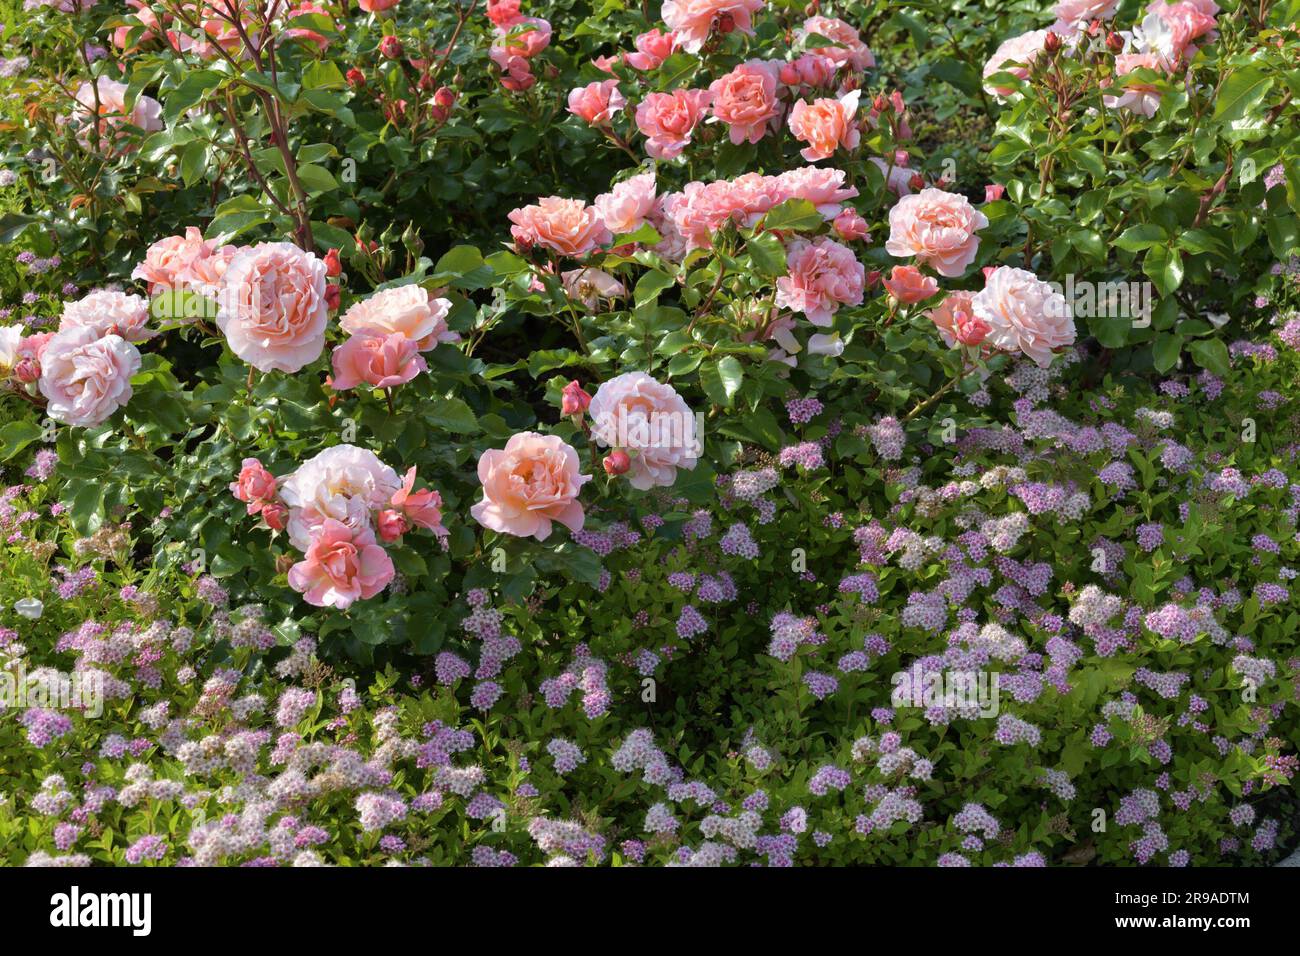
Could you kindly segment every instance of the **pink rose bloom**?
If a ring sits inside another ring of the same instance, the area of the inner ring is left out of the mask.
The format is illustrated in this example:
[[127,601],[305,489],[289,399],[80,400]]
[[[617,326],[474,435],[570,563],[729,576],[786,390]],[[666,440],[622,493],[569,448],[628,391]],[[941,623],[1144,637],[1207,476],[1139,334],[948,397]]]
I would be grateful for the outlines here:
[[678,468],[693,470],[701,453],[703,436],[698,432],[695,415],[672,386],[659,382],[643,372],[629,372],[607,381],[598,388],[588,408],[593,435],[602,446],[624,450],[630,454],[630,469],[627,474],[632,487],[643,491],[658,486],[670,486],[675,482]]
[[855,118],[861,94],[861,90],[854,90],[837,99],[823,98],[810,103],[803,100],[796,101],[790,113],[789,128],[797,140],[809,144],[800,154],[810,163],[831,157],[840,146],[849,151],[857,148],[860,141],[860,132]]
[[47,414],[53,419],[70,425],[89,426],[100,424],[131,399],[132,393],[130,379],[141,368],[141,357],[136,347],[118,335],[101,336],[94,328],[82,326],[59,332],[48,341],[40,358],[41,370],[38,387],[47,400]]
[[712,94],[706,90],[677,89],[669,93],[650,93],[637,107],[635,117],[638,128],[648,139],[646,146],[648,154],[654,158],[668,160],[677,157],[691,141],[694,129],[705,117]]
[[937,293],[939,289],[937,280],[920,272],[916,267],[909,265],[894,266],[889,277],[882,280],[883,284],[889,294],[900,304],[913,304],[929,298]]
[[[997,73],[1009,73],[1022,80],[1028,77],[1032,66],[1043,51],[1048,30],[1036,30],[1010,38],[1001,44],[987,62],[983,70],[983,76],[986,80]],[[985,83],[985,89],[999,99],[1004,99],[1016,91],[1012,87],[994,87]]]
[[1202,38],[1213,40],[1217,35],[1215,30],[1218,7],[1212,0],[1183,0],[1173,3],[1156,0],[1149,8],[1141,24],[1141,33],[1149,50],[1158,54],[1168,70],[1172,69],[1182,60],[1191,58],[1197,51],[1196,41]]
[[678,49],[678,36],[671,31],[666,33],[656,28],[638,36],[635,41],[636,52],[625,55],[624,59],[627,65],[639,71],[647,71],[656,69]]
[[441,496],[438,491],[431,489],[415,491],[416,467],[411,467],[404,477],[400,488],[394,494],[390,502],[393,508],[401,512],[411,525],[423,528],[441,539],[448,534],[442,523]]
[[451,302],[444,298],[431,297],[427,289],[415,284],[409,284],[380,291],[352,305],[339,320],[340,327],[352,336],[368,330],[388,334],[399,334],[414,343],[420,352],[433,350],[438,344],[459,341],[459,335],[449,330],[446,319],[451,309]]
[[1087,27],[1093,20],[1106,20],[1113,16],[1118,6],[1118,0],[1058,0],[1051,12],[1057,18],[1051,29],[1059,35],[1072,35]]
[[[75,113],[75,118],[82,126],[77,135],[80,143],[88,149],[94,146],[95,138],[89,127],[91,123],[97,124],[101,149],[113,152],[126,135],[126,125],[134,126],[146,132],[155,132],[163,129],[161,104],[157,100],[142,94],[138,95],[129,112],[125,103],[128,85],[101,75],[94,84],[83,82],[75,92],[75,100],[83,109]],[[98,92],[98,115],[96,116],[96,88]]]
[[332,519],[325,522],[306,550],[304,560],[293,565],[288,572],[288,582],[292,588],[302,594],[307,603],[319,607],[347,608],[358,599],[367,599],[380,593],[395,576],[395,570],[391,559],[369,529],[356,530]]
[[564,289],[571,299],[581,303],[589,310],[596,311],[602,300],[611,300],[623,297],[627,294],[624,285],[611,275],[601,270],[593,268],[585,268],[562,273],[561,278]]
[[[289,27],[283,31],[283,37],[290,39],[303,39],[315,45],[319,51],[323,52],[329,45],[329,38],[317,31],[301,27]],[[332,19],[329,10],[309,1],[301,2],[284,14],[285,22],[291,22],[294,18],[312,15],[319,15],[328,19]],[[396,5],[397,0],[391,0],[390,6]],[[375,0],[376,4],[385,0]]]
[[502,49],[507,56],[519,56],[530,60],[542,52],[550,45],[552,34],[551,24],[543,18],[529,17],[520,17],[501,30],[503,37],[501,43],[493,49]]
[[117,335],[131,342],[141,342],[158,334],[147,327],[150,314],[149,302],[145,298],[116,291],[102,290],[90,293],[78,301],[65,303],[59,327],[60,332],[82,327],[94,329],[97,335]]
[[606,227],[616,236],[632,233],[641,228],[655,209],[656,201],[656,180],[653,171],[636,175],[616,184],[610,192],[596,197],[594,205]]
[[837,215],[832,224],[834,230],[838,237],[847,242],[869,238],[868,224],[865,219],[852,208],[845,208]]
[[521,0],[488,0],[486,14],[491,22],[500,30],[505,30],[523,18],[520,12]]
[[[365,12],[372,13],[385,11],[398,5],[399,0],[358,0],[359,7]],[[515,6],[518,7],[517,1]]]
[[571,90],[568,99],[568,110],[592,126],[606,126],[611,122],[615,115],[625,108],[627,101],[618,89],[618,79],[612,79],[593,83]]
[[777,96],[779,78],[776,69],[765,62],[754,60],[740,65],[710,85],[712,118],[728,125],[732,143],[738,145],[743,142],[758,143],[779,117],[781,109]]
[[368,450],[345,444],[329,447],[302,465],[281,484],[280,497],[290,509],[288,527],[290,539],[294,546],[305,551],[316,532],[328,518],[357,529],[370,528],[373,513],[388,504],[400,485],[397,473]]
[[612,235],[596,209],[579,200],[556,197],[547,197],[532,205],[513,210],[507,215],[512,224],[511,235],[521,250],[539,246],[563,256],[581,259],[613,239]]
[[1049,284],[1038,279],[1032,272],[1002,265],[987,278],[985,288],[974,297],[972,305],[975,316],[992,327],[988,339],[991,344],[1002,350],[1019,350],[1041,367],[1050,365],[1055,350],[1075,342],[1076,332],[1070,308],[1064,297]]
[[736,30],[752,35],[752,15],[764,6],[764,0],[668,0],[663,4],[661,15],[666,25],[677,34],[681,47],[691,53],[698,53],[715,27],[724,33]]
[[197,261],[212,255],[217,246],[216,242],[204,240],[201,231],[196,227],[191,226],[186,229],[185,235],[167,237],[152,244],[146,252],[144,260],[136,266],[132,273],[132,278],[146,281],[152,294],[184,287],[183,278],[189,274]]
[[861,41],[859,31],[841,19],[817,15],[809,18],[795,32],[798,39],[803,40],[812,35],[818,35],[837,42],[840,46],[810,48],[809,53],[826,58],[839,65],[848,64],[855,72],[875,67],[876,61],[866,44]]
[[[1109,109],[1126,109],[1136,114],[1149,118],[1154,116],[1160,105],[1162,95],[1158,84],[1131,80],[1118,87],[1119,95],[1103,95],[1103,103]],[[1155,52],[1120,54],[1115,57],[1115,71],[1117,76],[1124,76],[1140,68],[1148,68],[1162,73],[1167,66]]]
[[317,257],[288,242],[268,242],[241,249],[231,259],[223,277],[216,320],[234,355],[261,371],[297,372],[320,356],[325,346],[325,330],[328,318],[325,264]]
[[839,67],[838,63],[833,59],[818,53],[805,53],[793,62],[784,64],[781,68],[781,81],[789,87],[823,88],[832,86]]
[[916,172],[904,164],[895,163],[892,167],[879,157],[871,157],[870,161],[879,169],[882,175],[886,177],[886,188],[901,197],[912,193],[911,181]]
[[854,186],[845,186],[846,173],[841,170],[811,166],[807,166],[782,173],[778,178],[779,188],[786,194],[784,198],[804,199],[812,203],[826,219],[832,220],[842,211],[844,202],[860,194]]
[[968,322],[974,319],[972,303],[975,293],[968,291],[955,291],[947,295],[938,306],[930,310],[927,314],[938,330],[942,339],[948,347],[955,347],[959,342],[959,325],[964,321]]
[[951,278],[960,276],[973,261],[978,252],[979,240],[975,233],[989,225],[987,218],[973,207],[964,195],[927,187],[916,194],[903,197],[893,206],[889,214],[890,234],[884,248],[896,258],[915,257],[919,263],[928,265],[941,275]]
[[828,326],[841,305],[859,306],[863,301],[865,285],[865,269],[849,248],[827,237],[820,237],[810,241],[798,238],[790,245],[787,256],[788,275],[777,279],[776,305],[803,313],[813,325]]
[[216,248],[210,255],[192,260],[188,265],[176,275],[177,288],[186,288],[212,299],[218,298],[223,279],[230,262],[241,248],[233,245],[224,245]]
[[277,482],[275,477],[265,469],[257,458],[244,458],[237,480],[229,485],[229,489],[235,498],[246,503],[247,514],[252,515],[259,513],[267,503],[275,500],[277,493]]
[[375,330],[364,330],[353,335],[335,349],[332,355],[333,378],[330,386],[337,391],[352,389],[364,383],[376,388],[390,388],[408,382],[428,368],[425,360],[419,353],[417,343],[400,333],[387,333]]
[[573,531],[582,530],[585,515],[578,498],[581,488],[593,476],[581,474],[578,453],[557,436],[522,431],[512,436],[503,449],[489,449],[479,458],[477,472],[483,491],[483,499],[471,507],[471,515],[484,527],[510,535],[545,540],[550,534],[556,520]]

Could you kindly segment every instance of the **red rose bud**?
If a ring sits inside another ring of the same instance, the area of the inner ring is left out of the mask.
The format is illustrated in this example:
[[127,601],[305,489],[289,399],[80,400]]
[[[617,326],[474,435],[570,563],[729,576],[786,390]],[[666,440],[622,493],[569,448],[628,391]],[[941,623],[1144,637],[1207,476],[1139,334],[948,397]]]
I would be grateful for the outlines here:
[[326,300],[327,308],[331,311],[337,310],[340,302],[340,287],[336,284],[331,284],[326,286]]
[[268,527],[276,531],[284,530],[289,508],[277,500],[263,503],[261,514]]
[[1053,31],[1049,30],[1044,40],[1044,50],[1050,54],[1058,52],[1061,49],[1062,43],[1060,36]]
[[736,24],[733,15],[729,13],[723,13],[718,19],[718,31],[726,35],[732,32],[736,29]]
[[878,113],[884,114],[890,110],[889,99],[883,95],[877,95],[873,101],[873,109]]
[[920,190],[924,188],[925,184],[923,176],[919,172],[913,174],[909,181],[911,188],[915,190]]
[[365,74],[359,69],[354,67],[348,70],[345,75],[345,79],[352,87],[357,88],[365,87],[366,79]]
[[615,450],[603,459],[603,467],[607,474],[613,477],[625,474],[630,470],[631,464],[630,457],[623,450]]
[[561,411],[564,416],[579,416],[585,413],[590,404],[592,396],[585,392],[577,380],[572,380],[562,389],[562,400]]
[[1005,187],[999,184],[987,184],[985,190],[985,202],[993,202],[1001,199],[1005,193]]
[[37,381],[40,377],[41,368],[39,364],[36,360],[29,358],[25,358],[20,361],[14,366],[13,373],[19,382],[25,384],[29,384]]
[[434,98],[435,104],[445,109],[449,109],[456,103],[456,95],[454,91],[448,87],[442,86],[436,92]]
[[1106,36],[1106,47],[1113,53],[1118,53],[1122,51],[1124,47],[1124,40],[1122,36],[1116,32],[1112,31]]
[[394,34],[383,37],[379,47],[380,52],[385,58],[392,59],[396,59],[402,56],[403,50],[403,46],[400,40]]
[[341,275],[342,269],[339,254],[339,249],[331,247],[324,259],[327,277],[337,277]]
[[872,288],[881,281],[882,273],[878,270],[871,270],[866,274],[865,283],[867,288]]

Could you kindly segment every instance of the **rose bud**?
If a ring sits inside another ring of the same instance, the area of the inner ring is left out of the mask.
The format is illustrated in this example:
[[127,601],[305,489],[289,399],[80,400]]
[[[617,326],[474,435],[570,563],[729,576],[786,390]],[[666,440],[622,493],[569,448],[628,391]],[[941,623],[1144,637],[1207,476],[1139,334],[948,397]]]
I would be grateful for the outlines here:
[[585,413],[590,404],[592,396],[585,392],[577,380],[572,380],[562,389],[562,400],[561,411],[564,416],[580,416]]
[[728,34],[732,32],[736,29],[735,19],[731,13],[723,13],[718,19],[718,29],[721,34]]
[[277,573],[286,575],[296,562],[294,556],[287,554],[283,554],[276,557],[275,565]]
[[446,86],[442,86],[436,92],[434,98],[435,104],[446,109],[450,109],[456,103],[456,95],[454,91]]
[[913,174],[909,181],[910,187],[914,190],[919,190],[923,189],[925,185],[925,181],[921,173],[918,172]]
[[330,311],[334,311],[338,309],[340,301],[340,286],[336,284],[330,284],[326,286],[326,301],[327,307]]
[[630,458],[626,452],[617,448],[603,459],[603,467],[607,474],[613,477],[625,474],[630,470],[631,464]]
[[276,531],[280,531],[284,529],[288,513],[288,507],[279,501],[267,501],[262,504],[261,514],[268,527]]
[[399,38],[394,35],[389,35],[382,38],[379,48],[380,53],[386,58],[391,59],[396,59],[402,56],[403,50],[403,46]]
[[342,269],[340,259],[340,250],[337,248],[330,248],[324,259],[327,277],[337,277],[341,275]]
[[1000,200],[1005,193],[1005,186],[995,183],[986,185],[985,194],[985,202],[992,202]]
[[833,219],[833,229],[840,238],[846,241],[853,241],[868,237],[868,225],[865,219],[858,214],[853,208],[846,207]]
[[800,76],[797,68],[792,63],[784,63],[780,69],[780,80],[783,85],[794,87],[800,85]]
[[349,69],[345,75],[345,79],[352,87],[357,88],[365,87],[366,78],[365,74],[359,69],[354,67]]
[[1106,47],[1113,53],[1118,53],[1122,51],[1124,47],[1124,40],[1122,36],[1116,32],[1112,31],[1106,36]]
[[1044,39],[1044,50],[1051,55],[1061,50],[1062,42],[1060,36],[1053,31],[1049,30]]
[[38,361],[30,358],[26,358],[21,360],[14,366],[13,373],[19,382],[25,384],[29,384],[37,381],[40,377],[41,368]]
[[377,521],[379,536],[384,542],[392,542],[398,540],[408,529],[406,518],[402,511],[390,508],[380,512]]
[[877,95],[873,101],[873,109],[878,113],[882,114],[888,112],[890,108],[889,99],[883,95]]
[[866,274],[865,281],[866,288],[872,288],[881,281],[882,275],[881,270],[871,270]]

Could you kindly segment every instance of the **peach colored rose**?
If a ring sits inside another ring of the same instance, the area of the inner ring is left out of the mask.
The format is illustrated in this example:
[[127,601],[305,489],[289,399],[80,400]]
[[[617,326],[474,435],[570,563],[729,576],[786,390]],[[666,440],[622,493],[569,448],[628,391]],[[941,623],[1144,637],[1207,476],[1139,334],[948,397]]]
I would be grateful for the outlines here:
[[[1048,30],[1035,30],[1011,38],[1005,41],[997,48],[984,67],[983,76],[985,80],[998,73],[1008,73],[1022,80],[1029,76],[1030,68],[1042,53]],[[1014,88],[992,86],[985,82],[985,89],[999,99],[1004,99],[1015,92]]]
[[512,436],[503,449],[488,449],[479,458],[477,472],[483,488],[483,499],[471,507],[471,515],[484,527],[510,535],[545,540],[551,533],[552,523],[557,521],[574,531],[582,530],[585,515],[578,498],[581,488],[593,476],[581,474],[578,453],[557,436],[522,431]]
[[410,525],[422,528],[431,532],[440,539],[446,537],[447,531],[442,522],[442,498],[438,491],[431,489],[415,491],[416,467],[411,467],[404,477],[400,488],[392,496],[390,504],[403,515]]
[[236,481],[229,484],[229,490],[236,499],[246,504],[247,514],[252,515],[259,513],[267,503],[275,500],[277,496],[277,479],[265,469],[257,458],[244,458]]
[[845,185],[845,171],[813,166],[807,166],[787,171],[776,177],[778,188],[786,198],[805,199],[812,203],[827,220],[832,220],[841,212],[843,203],[859,194],[855,187]]
[[790,113],[789,127],[796,139],[809,145],[801,150],[801,155],[811,163],[831,157],[840,146],[847,150],[856,149],[860,141],[860,132],[855,118],[861,94],[861,90],[854,90],[837,99],[823,98],[810,103],[801,99],[795,103]]
[[670,385],[658,382],[644,372],[629,372],[607,381],[598,388],[587,410],[592,422],[592,434],[601,445],[627,451],[631,458],[628,480],[638,491],[675,483],[678,468],[693,470],[701,453],[703,436],[699,434],[695,417],[683,399]]
[[813,53],[805,53],[795,60],[782,66],[781,71],[781,79],[784,84],[796,90],[801,87],[812,89],[833,87],[838,68],[836,61],[826,56]]
[[304,560],[293,565],[288,572],[288,583],[312,606],[346,609],[358,599],[367,599],[380,593],[395,576],[395,570],[391,559],[368,528],[357,530],[332,519],[327,519],[306,548]]
[[401,484],[396,472],[377,458],[372,451],[342,443],[326,449],[300,466],[281,484],[281,498],[290,509],[288,525],[290,540],[295,547],[305,551],[316,532],[328,518],[357,529],[370,528],[373,513],[387,505]]
[[131,295],[116,291],[100,290],[88,294],[78,301],[65,303],[59,327],[59,332],[81,327],[93,328],[98,335],[115,334],[131,342],[140,342],[155,336],[156,332],[148,328],[150,309],[148,300],[138,295]]
[[591,126],[608,126],[614,117],[626,107],[627,101],[619,90],[617,79],[589,83],[587,86],[573,89],[568,96],[568,110]]
[[331,387],[339,391],[351,389],[364,383],[374,388],[390,388],[408,382],[428,368],[425,360],[419,353],[416,343],[402,334],[367,329],[352,335],[334,350],[331,360],[333,371]]
[[993,329],[988,336],[989,343],[1003,350],[1019,350],[1041,367],[1050,366],[1055,350],[1075,342],[1076,332],[1071,310],[1064,297],[1049,284],[1038,279],[1032,272],[1002,265],[987,277],[985,288],[972,299],[974,315]]
[[1094,20],[1108,20],[1114,15],[1118,6],[1118,0],[1059,0],[1051,9],[1052,14],[1057,18],[1051,29],[1059,35],[1074,35]]
[[656,28],[638,36],[635,41],[636,52],[625,55],[624,60],[629,67],[640,71],[647,71],[656,69],[678,49],[678,38],[674,32],[664,32]]
[[486,13],[490,21],[499,29],[507,29],[522,18],[521,10],[521,0],[488,0]]
[[677,157],[692,140],[692,135],[696,127],[705,118],[712,95],[708,90],[678,89],[668,93],[652,93],[647,95],[637,107],[635,117],[638,129],[647,137],[646,150],[653,158],[668,160]]
[[234,354],[260,371],[297,372],[320,356],[324,348],[327,319],[325,264],[317,257],[288,242],[269,242],[241,249],[231,259],[223,277],[216,320]]
[[960,276],[973,261],[978,252],[979,240],[975,233],[989,225],[987,218],[973,207],[964,195],[927,187],[916,194],[903,197],[893,206],[889,214],[890,234],[884,248],[896,258],[915,257],[919,263],[928,265],[941,275],[951,278]]
[[213,250],[210,255],[194,259],[175,276],[176,288],[184,288],[213,299],[219,296],[223,279],[230,262],[241,249],[233,245],[222,245]]
[[372,13],[385,11],[398,5],[399,0],[357,0],[359,7],[365,12]]
[[837,236],[847,242],[855,241],[869,238],[868,222],[852,208],[845,208],[834,219],[832,225]]
[[666,25],[677,34],[680,44],[687,52],[698,53],[708,39],[710,33],[716,28],[721,32],[730,32],[736,30],[753,35],[752,14],[764,7],[764,0],[668,0],[663,4],[661,15]]
[[136,347],[118,335],[100,335],[94,328],[82,326],[59,332],[49,340],[40,359],[41,371],[38,387],[47,400],[47,414],[55,420],[72,425],[91,426],[101,423],[129,401],[132,395],[130,379],[141,368],[141,357]]
[[894,266],[889,277],[882,280],[883,284],[889,294],[898,302],[905,305],[922,301],[936,294],[939,289],[937,280],[920,272],[916,267],[908,265]]
[[570,298],[581,303],[591,311],[597,310],[602,300],[611,300],[623,297],[627,294],[624,285],[611,275],[601,270],[593,268],[586,268],[561,273],[563,287]]
[[157,100],[140,93],[129,111],[126,106],[127,85],[100,75],[94,84],[85,81],[78,87],[74,99],[83,108],[75,112],[74,118],[81,126],[77,134],[79,142],[88,149],[95,145],[95,135],[90,129],[91,124],[97,124],[100,150],[114,152],[123,145],[127,125],[134,126],[145,132],[155,132],[163,129],[161,104]]
[[803,313],[814,325],[829,326],[833,316],[842,305],[860,305],[863,301],[865,285],[865,269],[849,248],[829,238],[821,237],[811,241],[797,238],[790,246],[787,255],[788,275],[777,279],[776,305]]
[[939,305],[930,310],[927,314],[936,327],[946,345],[951,348],[958,344],[958,326],[963,317],[973,318],[972,301],[976,293],[968,291],[956,291],[948,294]]
[[522,249],[540,246],[562,256],[582,258],[613,239],[596,209],[579,200],[556,197],[547,197],[532,205],[513,210],[507,215],[512,224],[511,233],[517,245]]
[[655,209],[656,201],[656,179],[653,171],[633,176],[614,185],[610,192],[596,197],[594,204],[607,228],[616,236],[632,233],[641,228]]
[[196,227],[191,226],[186,229],[185,235],[167,237],[152,244],[146,252],[145,258],[133,269],[132,278],[146,281],[152,294],[172,289],[184,287],[183,277],[187,275],[197,261],[211,256],[217,247],[216,242],[203,239],[201,231]]
[[817,15],[809,18],[796,31],[796,37],[802,41],[814,34],[835,41],[839,46],[809,48],[810,53],[826,58],[839,65],[848,64],[855,72],[875,67],[876,63],[874,56],[866,44],[861,41],[859,31],[841,19]]
[[449,330],[446,319],[451,309],[451,301],[433,296],[420,285],[409,284],[380,291],[352,305],[341,317],[339,323],[342,330],[354,335],[366,330],[399,334],[415,343],[419,351],[433,350],[438,344],[459,341],[459,335]]
[[738,145],[744,142],[758,143],[779,118],[781,109],[777,96],[779,77],[776,68],[762,61],[752,60],[736,67],[710,85],[712,120],[728,124],[731,142]]

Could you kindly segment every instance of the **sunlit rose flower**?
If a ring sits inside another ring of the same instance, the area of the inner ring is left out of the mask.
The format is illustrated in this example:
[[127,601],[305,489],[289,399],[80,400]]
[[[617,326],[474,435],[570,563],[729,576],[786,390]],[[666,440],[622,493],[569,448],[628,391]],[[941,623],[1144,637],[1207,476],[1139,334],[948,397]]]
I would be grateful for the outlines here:
[[946,345],[951,348],[959,344],[958,327],[962,317],[970,318],[974,316],[972,303],[975,293],[970,291],[957,291],[948,294],[939,305],[930,310],[927,314],[936,327]]
[[829,238],[820,237],[812,241],[797,239],[790,245],[787,256],[788,274],[778,279],[776,301],[778,306],[803,313],[814,325],[829,326],[834,315],[842,305],[860,305],[863,300],[865,285],[865,269],[849,248]]
[[613,117],[625,108],[627,101],[619,90],[617,79],[589,83],[587,86],[573,89],[568,96],[568,110],[592,126],[606,126],[612,121]]
[[678,89],[668,93],[650,93],[638,105],[635,116],[638,129],[647,137],[646,150],[653,157],[666,160],[675,158],[690,144],[695,127],[705,118],[712,95],[708,90]]
[[60,332],[81,327],[91,328],[99,335],[115,334],[131,342],[142,342],[158,333],[148,328],[149,312],[149,301],[142,297],[109,290],[102,290],[90,293],[78,301],[65,303],[59,327]]
[[666,25],[677,34],[680,44],[687,52],[698,53],[715,27],[724,32],[735,30],[752,35],[752,14],[764,7],[764,0],[668,0],[663,4],[661,15]]
[[446,320],[451,310],[451,302],[444,298],[433,297],[428,291],[415,283],[379,291],[354,304],[344,313],[339,322],[341,328],[350,334],[356,334],[366,330],[400,334],[415,343],[419,351],[429,351],[441,343],[459,341],[459,335],[449,330]]
[[960,276],[973,261],[978,252],[979,242],[976,232],[989,226],[988,219],[971,205],[964,195],[927,187],[916,194],[903,197],[893,206],[889,214],[890,234],[884,248],[897,258],[915,257],[919,263],[928,265],[941,275],[951,278]]
[[514,23],[522,19],[521,8],[521,0],[488,0],[486,14],[490,21],[500,30],[508,29]]
[[805,53],[792,62],[784,64],[781,68],[781,79],[784,84],[792,88],[805,87],[813,89],[832,87],[839,68],[837,62],[829,57],[814,53]]
[[610,192],[596,197],[594,204],[608,230],[616,236],[633,233],[643,226],[656,207],[656,180],[653,171],[636,175],[614,185]]
[[395,576],[393,563],[386,551],[377,542],[370,528],[356,529],[330,519],[325,521],[306,549],[304,560],[293,565],[288,572],[288,582],[292,588],[302,594],[307,603],[320,607],[347,608],[358,599],[367,599],[380,593]]
[[588,310],[597,311],[602,300],[612,300],[626,296],[626,289],[615,277],[601,270],[593,268],[586,268],[562,273],[561,278],[567,294],[574,300],[582,303]]
[[185,287],[185,278],[190,275],[196,262],[212,255],[218,246],[216,242],[203,239],[201,231],[196,227],[187,227],[184,235],[167,237],[152,244],[146,252],[144,260],[133,269],[132,278],[143,280],[148,283],[152,295],[167,290]]
[[824,57],[839,65],[847,64],[857,72],[876,66],[874,55],[860,38],[859,31],[841,19],[817,15],[810,17],[796,31],[796,37],[802,40],[814,35],[821,36],[836,42],[838,46],[809,48],[811,53]]
[[[1116,87],[1119,91],[1118,95],[1103,94],[1103,104],[1111,109],[1125,109],[1148,118],[1153,117],[1160,105],[1162,95],[1158,83],[1139,81],[1134,78]],[[1126,76],[1141,67],[1163,73],[1165,64],[1156,52],[1138,53],[1120,54],[1115,57],[1115,72],[1118,77]]]
[[[329,38],[320,32],[301,26],[291,26],[283,30],[282,36],[288,39],[303,39],[315,45],[319,51],[324,51],[330,43]],[[285,22],[291,22],[296,18],[312,15],[323,17],[332,22],[331,14],[327,9],[309,0],[301,0],[298,4],[284,14]],[[370,0],[375,3],[383,3],[389,0]],[[391,0],[390,6],[396,4],[397,0]],[[376,7],[376,9],[386,9],[386,7]]]
[[93,327],[77,327],[56,334],[47,343],[41,356],[41,372],[38,387],[47,400],[47,414],[53,419],[70,425],[91,426],[101,423],[129,401],[132,395],[130,379],[141,368],[141,357],[135,346],[118,335],[101,336]]
[[833,220],[842,210],[844,202],[859,195],[857,188],[845,185],[846,173],[841,170],[811,166],[786,171],[777,177],[778,187],[785,194],[784,198],[805,199],[812,203],[826,219]]
[[1059,0],[1050,10],[1057,19],[1050,29],[1060,35],[1075,34],[1094,20],[1106,20],[1114,15],[1118,6],[1118,0]]
[[127,125],[134,126],[145,132],[155,132],[162,129],[162,108],[158,101],[144,94],[138,94],[132,107],[128,110],[126,104],[128,85],[101,75],[94,84],[83,82],[76,91],[75,99],[82,109],[74,111],[74,120],[83,127],[78,131],[78,140],[87,148],[94,147],[95,135],[90,128],[92,124],[98,124],[99,148],[106,151],[115,151],[122,147]]
[[638,36],[635,41],[636,52],[625,55],[625,61],[631,68],[642,71],[657,69],[663,62],[678,49],[678,36],[672,31],[664,32],[656,28]]
[[427,369],[426,361],[419,353],[417,343],[398,332],[389,333],[367,329],[355,333],[335,349],[331,359],[333,371],[331,387],[340,391],[354,388],[364,383],[374,388],[390,388],[408,382]]
[[439,492],[433,489],[413,490],[416,477],[416,467],[410,467],[404,477],[401,486],[393,495],[390,504],[404,515],[410,525],[428,530],[439,538],[446,538],[447,531],[442,522],[442,499]]
[[861,90],[854,90],[837,99],[823,98],[810,103],[801,99],[796,102],[790,112],[789,127],[796,139],[809,145],[800,151],[805,160],[813,162],[829,158],[841,147],[847,150],[856,149],[860,141],[860,133],[855,118],[861,94]]
[[483,489],[483,499],[471,507],[471,514],[483,527],[514,536],[544,540],[550,535],[553,522],[559,522],[573,531],[582,530],[585,515],[578,498],[581,488],[593,476],[581,474],[578,453],[558,436],[523,432],[511,436],[503,449],[489,449],[479,458],[477,473]]
[[[398,5],[399,0],[358,0],[358,5],[363,11],[368,13],[381,12],[392,8]],[[489,6],[489,17],[491,17],[491,6]],[[518,8],[517,0],[514,7]]]
[[1055,350],[1075,342],[1076,332],[1070,307],[1063,296],[1047,283],[1040,280],[1032,273],[1014,267],[1002,266],[993,271],[986,281],[986,287],[971,300],[975,316],[988,324],[992,330],[988,336],[989,343],[1003,350],[1019,350],[1041,367],[1050,365]]
[[21,359],[20,349],[25,336],[24,326],[19,325],[0,327],[0,380],[5,379]]
[[894,266],[889,277],[883,279],[883,284],[889,295],[901,304],[912,304],[929,298],[937,293],[939,288],[937,280],[922,273],[914,265]]
[[1140,34],[1146,50],[1157,54],[1166,69],[1173,70],[1181,62],[1195,55],[1197,48],[1196,41],[1205,38],[1212,41],[1217,35],[1215,30],[1218,7],[1212,0],[1182,0],[1170,4],[1162,0],[1154,0],[1140,26]]
[[563,256],[582,258],[612,240],[612,235],[596,209],[579,200],[556,197],[547,197],[532,205],[513,210],[507,215],[512,224],[511,233],[517,245],[524,249],[538,246]]
[[588,411],[592,424],[592,434],[601,445],[626,450],[632,459],[628,480],[638,491],[674,484],[678,468],[694,469],[701,451],[702,435],[698,434],[695,417],[675,389],[641,372],[629,372],[602,383],[593,397]]
[[277,480],[261,463],[257,458],[244,458],[237,479],[229,485],[229,490],[236,499],[246,504],[247,514],[252,515],[260,513],[267,503],[275,501],[277,497]]
[[[1008,73],[1022,80],[1029,76],[1030,68],[1042,53],[1048,30],[1035,30],[1011,38],[1005,41],[997,48],[984,67],[983,76],[985,80],[998,73]],[[984,88],[1001,100],[1015,92],[1014,88],[990,86],[986,81]]]
[[779,118],[781,109],[777,94],[779,80],[777,71],[771,64],[755,60],[740,65],[711,84],[709,90],[712,95],[711,108],[714,120],[728,124],[731,142],[738,145],[744,142],[758,143]]
[[260,371],[296,372],[319,357],[325,346],[325,330],[328,317],[325,264],[317,257],[290,243],[270,242],[241,249],[231,259],[223,277],[216,320],[234,354]]
[[377,458],[371,451],[347,444],[329,447],[303,464],[281,484],[281,498],[290,509],[288,528],[290,539],[294,546],[305,551],[317,529],[328,519],[336,520],[357,529],[370,528],[373,513],[388,504],[401,484],[396,472]]

